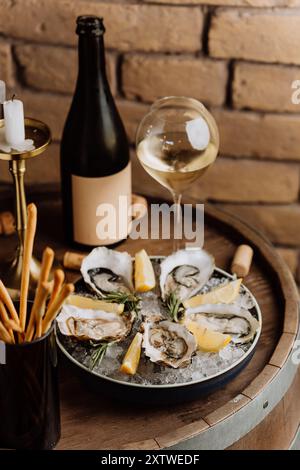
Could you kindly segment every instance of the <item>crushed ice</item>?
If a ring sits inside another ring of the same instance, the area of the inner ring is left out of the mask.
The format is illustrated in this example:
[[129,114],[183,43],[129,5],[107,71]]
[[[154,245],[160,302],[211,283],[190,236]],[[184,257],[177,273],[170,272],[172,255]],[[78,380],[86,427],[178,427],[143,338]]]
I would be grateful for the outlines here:
[[[137,373],[133,376],[128,376],[119,371],[122,360],[135,334],[140,328],[141,318],[135,322],[131,335],[121,342],[113,344],[108,348],[105,356],[100,364],[95,366],[93,372],[110,377],[117,380],[146,385],[178,384],[201,380],[212,376],[231,366],[239,360],[247,351],[250,347],[251,343],[240,345],[235,345],[231,343],[217,353],[209,353],[198,351],[193,357],[190,365],[184,368],[175,369],[153,363],[142,354]],[[90,369],[92,348],[86,347],[85,343],[77,341],[71,338],[59,334],[60,341],[75,360]],[[151,291],[141,295],[142,300],[140,304],[143,320],[146,321],[151,317],[158,314],[166,318],[167,312],[156,292]],[[230,282],[231,278],[228,278],[216,272],[214,274],[200,292],[205,293],[220,285]],[[249,309],[254,307],[255,303],[251,294],[242,287],[237,302],[242,306]]]

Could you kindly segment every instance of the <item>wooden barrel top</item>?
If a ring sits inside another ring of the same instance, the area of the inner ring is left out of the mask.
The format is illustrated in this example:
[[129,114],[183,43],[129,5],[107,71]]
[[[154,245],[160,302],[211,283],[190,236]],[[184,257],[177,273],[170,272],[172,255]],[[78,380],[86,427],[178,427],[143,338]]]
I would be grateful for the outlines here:
[[[276,422],[275,413],[291,385],[296,379],[297,366],[291,359],[292,348],[298,333],[298,292],[290,271],[268,241],[259,233],[238,219],[214,206],[205,205],[205,248],[215,256],[217,266],[229,271],[231,259],[236,248],[240,243],[249,243],[254,249],[254,259],[250,273],[244,283],[253,293],[261,306],[263,321],[262,332],[254,357],[241,373],[224,387],[209,395],[189,403],[160,407],[135,406],[109,399],[86,389],[74,374],[65,361],[60,361],[62,436],[57,449],[158,449],[165,448],[186,449],[243,448],[248,439],[253,448],[263,448],[262,441],[255,436],[251,438],[254,429],[262,428],[262,435],[266,435],[264,427],[272,417]],[[46,245],[53,247],[60,261],[67,247],[63,241],[62,230],[61,207],[58,193],[36,193],[27,198],[36,202],[38,206],[38,234],[35,247],[35,253],[39,256]],[[118,248],[132,254],[142,247],[146,248],[149,254],[162,255],[170,252],[170,241],[133,240],[129,239]],[[299,416],[300,402],[291,404],[289,398],[282,412],[289,408],[293,423],[288,424],[290,435],[295,434]],[[0,254],[2,258],[15,244],[14,236],[1,240]],[[11,202],[3,197],[0,207],[7,210]],[[74,281],[79,274],[69,272],[68,277]]]

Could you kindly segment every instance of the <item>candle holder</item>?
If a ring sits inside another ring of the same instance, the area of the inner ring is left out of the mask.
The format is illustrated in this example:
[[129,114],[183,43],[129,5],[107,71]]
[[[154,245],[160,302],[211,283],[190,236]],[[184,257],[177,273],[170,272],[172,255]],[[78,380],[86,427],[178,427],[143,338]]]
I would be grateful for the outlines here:
[[[18,236],[18,245],[13,259],[4,260],[0,268],[2,280],[8,289],[11,295],[14,299],[19,297],[21,278],[23,255],[23,249],[27,223],[27,208],[24,181],[24,176],[26,169],[26,161],[39,155],[45,151],[51,141],[51,132],[47,125],[41,121],[29,118],[25,118],[25,138],[33,140],[35,148],[33,150],[22,152],[12,150],[8,153],[0,152],[0,159],[9,162],[9,169],[12,175],[14,185],[15,197],[16,225],[16,229]],[[40,273],[40,262],[33,257],[30,266],[30,287],[33,288],[37,281]],[[0,119],[0,127],[4,127],[4,121]]]

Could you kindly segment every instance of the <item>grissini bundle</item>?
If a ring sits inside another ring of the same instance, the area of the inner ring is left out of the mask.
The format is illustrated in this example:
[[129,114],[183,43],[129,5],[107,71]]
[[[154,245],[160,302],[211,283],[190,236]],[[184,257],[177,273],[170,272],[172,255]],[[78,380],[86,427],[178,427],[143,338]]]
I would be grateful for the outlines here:
[[29,318],[27,320],[27,313],[28,293],[30,274],[30,267],[37,222],[37,209],[34,204],[30,204],[27,208],[28,220],[24,243],[23,262],[21,278],[20,299],[19,315],[6,288],[0,279],[0,340],[12,345],[17,342],[29,342],[40,337],[48,332],[51,326],[68,295],[74,292],[74,284],[68,284],[63,285],[65,277],[64,273],[60,268],[55,271],[53,281],[49,282],[49,277],[54,258],[54,252],[51,248],[46,247],[43,252],[40,275],[34,299]]

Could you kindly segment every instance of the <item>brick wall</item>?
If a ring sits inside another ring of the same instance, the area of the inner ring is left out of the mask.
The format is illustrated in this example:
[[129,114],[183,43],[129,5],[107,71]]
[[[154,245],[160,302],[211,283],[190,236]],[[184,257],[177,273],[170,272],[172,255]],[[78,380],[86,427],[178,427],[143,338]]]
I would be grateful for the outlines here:
[[[190,95],[204,102],[211,110],[219,125],[221,137],[221,156],[203,179],[192,187],[190,194],[200,201],[208,200],[220,204],[262,229],[277,246],[295,274],[297,268],[300,243],[299,167],[300,161],[300,107],[291,103],[291,82],[300,78],[300,0],[111,0],[0,0],[0,76],[25,102],[26,114],[43,120],[49,124],[53,132],[54,142],[45,156],[28,163],[27,182],[59,182],[59,141],[75,83],[77,63],[74,27],[76,16],[80,14],[95,14],[105,17],[108,72],[112,89],[132,142],[137,124],[148,108],[148,104],[160,96],[171,94]],[[135,190],[147,191],[152,194],[165,194],[159,185],[153,182],[139,166],[133,156]],[[2,183],[9,181],[6,165],[0,165]]]

